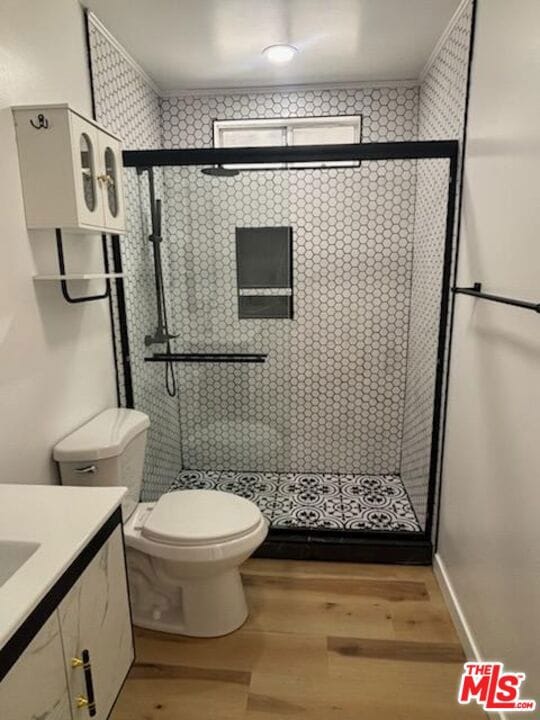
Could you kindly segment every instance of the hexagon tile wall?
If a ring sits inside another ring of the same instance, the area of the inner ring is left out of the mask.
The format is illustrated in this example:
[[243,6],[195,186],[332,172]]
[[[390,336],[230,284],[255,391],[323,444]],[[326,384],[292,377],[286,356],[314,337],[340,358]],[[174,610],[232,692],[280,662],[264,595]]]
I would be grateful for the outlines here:
[[[182,334],[176,348],[194,352],[235,351],[269,353],[265,365],[181,365],[179,369],[184,462],[186,467],[218,470],[390,474],[398,472],[404,399],[414,211],[415,167],[414,162],[364,162],[360,168],[244,172],[233,178],[209,178],[197,168],[165,168],[164,175],[167,241],[171,266],[176,269],[172,283],[172,323]],[[290,225],[293,229],[294,320],[238,320],[236,291],[235,226],[268,226]]]
[[[415,220],[414,258],[407,367],[407,382],[402,451],[401,476],[420,522],[424,524],[427,502],[435,380],[440,290],[444,241],[444,212],[440,210],[447,190],[447,164],[440,161],[423,160],[418,162]],[[457,139],[463,141],[473,4],[471,0],[463,7],[444,43],[433,61],[421,87],[419,109],[419,139]]]
[[[173,282],[175,322],[182,332],[182,349],[196,351],[237,350],[269,353],[268,363],[261,366],[182,366],[179,372],[184,466],[219,470],[390,474],[399,471],[403,415],[414,214],[415,170],[414,162],[370,163],[355,169],[245,172],[234,178],[209,179],[196,168],[165,169],[164,180],[169,249],[176,272]],[[408,140],[416,137],[417,88],[381,88],[170,98],[162,102],[163,142],[166,147],[212,146],[212,121],[216,119],[345,114],[362,114],[364,141]],[[235,281],[234,227],[284,224],[293,225],[294,321],[237,320]]]
[[[134,170],[125,173],[127,233],[122,240],[122,255],[125,277],[126,308],[135,404],[138,409],[147,413],[151,419],[145,463],[143,499],[155,497],[156,489],[167,485],[175,477],[182,462],[178,399],[169,397],[166,392],[163,378],[164,368],[144,362],[144,336],[155,327],[155,309],[152,252],[147,238],[149,231],[147,190],[144,177],[139,178]],[[126,148],[136,149],[160,146],[161,138],[160,98],[119,50],[101,31],[99,27],[90,22],[89,33],[97,119],[107,127],[114,129],[123,140]],[[117,354],[120,359],[118,309],[115,304],[115,319]]]

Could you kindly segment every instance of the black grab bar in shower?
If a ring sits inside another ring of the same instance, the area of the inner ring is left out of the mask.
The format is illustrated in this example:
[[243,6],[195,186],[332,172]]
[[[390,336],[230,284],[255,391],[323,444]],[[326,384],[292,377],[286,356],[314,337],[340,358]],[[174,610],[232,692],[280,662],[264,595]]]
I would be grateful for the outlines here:
[[195,363],[262,363],[266,362],[267,354],[260,354],[254,353],[250,354],[240,353],[155,353],[154,355],[144,358],[145,362],[172,362]]
[[532,310],[533,312],[540,313],[540,303],[537,303],[486,293],[482,291],[482,284],[477,282],[471,287],[455,287],[452,289],[455,294],[460,294],[467,295],[481,299],[503,304],[509,305],[525,309]]

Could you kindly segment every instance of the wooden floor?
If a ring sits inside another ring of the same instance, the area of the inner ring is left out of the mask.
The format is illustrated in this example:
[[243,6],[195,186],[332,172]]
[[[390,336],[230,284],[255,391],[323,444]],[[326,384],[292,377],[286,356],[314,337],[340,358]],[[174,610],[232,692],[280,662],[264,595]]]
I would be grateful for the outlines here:
[[302,562],[254,559],[242,566],[251,617],[239,631],[220,639],[191,639],[141,630],[136,631],[136,661],[112,715],[113,720],[270,720],[277,718],[315,720],[454,720],[486,717],[477,707],[457,705],[457,684],[465,658],[431,568]]

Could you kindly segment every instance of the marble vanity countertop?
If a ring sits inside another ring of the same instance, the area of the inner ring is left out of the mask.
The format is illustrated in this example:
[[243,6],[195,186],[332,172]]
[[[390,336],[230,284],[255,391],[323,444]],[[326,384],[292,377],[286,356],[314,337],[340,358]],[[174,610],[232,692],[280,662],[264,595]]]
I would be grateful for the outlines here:
[[6,541],[38,543],[40,547],[0,587],[0,649],[4,645],[70,565],[97,531],[120,504],[127,489],[122,487],[67,487],[61,486],[0,484],[0,544]]

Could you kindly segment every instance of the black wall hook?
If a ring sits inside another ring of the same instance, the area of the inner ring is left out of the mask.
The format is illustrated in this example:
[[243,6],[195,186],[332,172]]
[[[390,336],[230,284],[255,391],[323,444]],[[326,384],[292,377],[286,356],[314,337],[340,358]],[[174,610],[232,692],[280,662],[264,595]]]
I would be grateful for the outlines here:
[[30,119],[30,124],[36,129],[48,129],[49,125],[47,118],[41,113],[37,115],[37,123],[32,119]]

